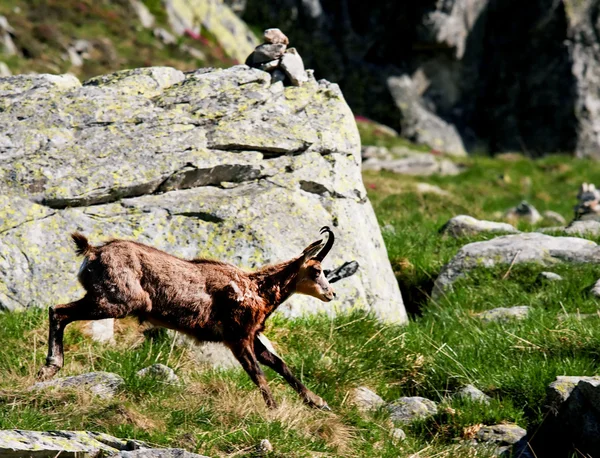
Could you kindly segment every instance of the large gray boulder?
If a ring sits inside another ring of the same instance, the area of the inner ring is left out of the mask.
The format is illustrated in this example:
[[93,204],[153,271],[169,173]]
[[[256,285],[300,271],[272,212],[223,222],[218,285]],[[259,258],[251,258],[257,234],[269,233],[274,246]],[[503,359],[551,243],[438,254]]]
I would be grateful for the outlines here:
[[324,264],[329,270],[349,261],[358,261],[357,273],[336,283],[337,300],[327,304],[308,297],[294,296],[280,310],[287,316],[361,308],[372,311],[383,320],[401,323],[407,319],[398,286],[390,265],[377,222],[361,180],[360,142],[354,119],[337,85],[311,79],[301,87],[283,87],[282,83],[271,84],[270,74],[241,65],[225,70],[202,69],[186,75],[172,68],[148,68],[124,71],[94,78],[82,84],[73,76],[27,75],[0,78],[0,309],[12,310],[63,303],[79,298],[83,292],[75,277],[80,264],[69,241],[69,232],[82,231],[94,245],[114,237],[136,240],[185,258],[204,257],[221,259],[249,269],[291,258],[318,237],[319,227],[330,224],[336,235],[336,244]]
[[539,233],[522,233],[520,234],[501,236],[487,241],[471,243],[463,246],[449,263],[444,266],[435,282],[433,293],[438,296],[458,279],[462,277],[474,268],[489,268],[499,265],[506,265],[526,263],[535,263],[546,266],[551,266],[560,262],[600,263],[600,249],[593,241],[572,237],[555,237]]

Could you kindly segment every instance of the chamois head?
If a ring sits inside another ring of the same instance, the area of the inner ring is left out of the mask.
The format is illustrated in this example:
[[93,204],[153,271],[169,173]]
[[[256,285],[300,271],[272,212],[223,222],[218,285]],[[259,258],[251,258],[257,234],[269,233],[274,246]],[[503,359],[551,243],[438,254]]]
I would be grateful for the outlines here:
[[330,228],[326,226],[321,229],[320,234],[327,233],[328,237],[327,242],[323,245],[323,240],[319,240],[306,247],[300,257],[301,265],[296,284],[296,292],[302,294],[309,295],[319,299],[325,302],[331,301],[335,296],[335,292],[324,275],[321,263],[332,247],[334,242],[334,235]]

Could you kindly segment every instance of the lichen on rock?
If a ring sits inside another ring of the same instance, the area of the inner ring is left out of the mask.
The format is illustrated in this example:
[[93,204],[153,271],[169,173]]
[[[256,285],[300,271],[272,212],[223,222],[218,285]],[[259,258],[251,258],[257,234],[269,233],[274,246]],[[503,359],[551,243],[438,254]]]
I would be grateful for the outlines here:
[[185,74],[166,67],[129,70],[94,78],[82,84],[68,76],[28,75],[0,78],[0,236],[0,280],[0,309],[14,310],[32,306],[47,306],[76,299],[83,293],[75,277],[81,261],[75,255],[67,234],[78,229],[95,245],[114,237],[132,239],[186,258],[207,257],[227,261],[247,269],[292,258],[317,237],[321,226],[332,226],[337,242],[324,264],[330,270],[350,261],[358,261],[359,270],[335,284],[338,300],[326,304],[309,297],[294,296],[280,308],[289,317],[322,311],[331,314],[358,308],[368,310],[387,321],[405,322],[406,314],[371,205],[367,199],[360,172],[360,141],[354,119],[337,85],[311,79],[301,87],[286,87],[273,81],[268,73],[242,65],[223,70],[203,69]]

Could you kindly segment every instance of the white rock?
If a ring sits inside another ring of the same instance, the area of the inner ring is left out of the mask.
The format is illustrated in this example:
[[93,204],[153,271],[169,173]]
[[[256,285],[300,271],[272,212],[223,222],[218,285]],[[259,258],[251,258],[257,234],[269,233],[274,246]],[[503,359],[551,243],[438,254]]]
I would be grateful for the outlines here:
[[149,377],[162,380],[163,381],[170,384],[175,384],[179,383],[179,378],[171,368],[165,365],[157,363],[142,369],[137,372],[137,376],[142,378]]
[[358,409],[362,411],[367,411],[376,409],[381,407],[386,404],[384,400],[373,391],[366,387],[360,386],[362,387],[355,388],[351,390],[349,396],[349,400],[351,404],[357,406]]
[[91,321],[88,325],[88,328],[90,336],[93,340],[99,342],[103,343],[107,343],[114,342],[114,318],[109,318],[107,319]]
[[142,25],[145,28],[150,28],[154,25],[155,21],[155,17],[144,4],[141,0],[130,0],[130,3]]
[[450,219],[439,231],[443,234],[447,234],[454,237],[458,237],[475,235],[481,233],[518,233],[519,231],[511,225],[506,223],[479,220],[467,215],[459,215]]
[[530,310],[530,306],[516,306],[512,307],[502,307],[496,308],[482,312],[476,315],[484,322],[489,322],[508,321],[513,319],[518,320],[522,320],[526,318]]
[[281,58],[281,62],[280,65],[282,69],[288,77],[294,86],[299,86],[308,81],[308,77],[306,73],[302,59],[295,48],[289,48]]

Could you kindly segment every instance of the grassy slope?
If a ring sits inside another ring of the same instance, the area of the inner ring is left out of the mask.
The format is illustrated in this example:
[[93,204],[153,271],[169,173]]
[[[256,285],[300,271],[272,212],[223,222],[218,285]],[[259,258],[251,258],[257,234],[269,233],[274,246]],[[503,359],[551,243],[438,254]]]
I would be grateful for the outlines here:
[[[600,274],[596,267],[560,265],[552,270],[566,277],[566,282],[542,285],[535,280],[540,266],[516,266],[505,278],[506,268],[477,272],[459,283],[453,293],[438,303],[427,300],[428,287],[444,263],[467,241],[441,238],[436,231],[450,217],[461,212],[488,219],[525,197],[540,209],[553,209],[569,217],[580,181],[600,182],[600,168],[587,162],[557,156],[535,162],[524,160],[512,162],[479,158],[464,160],[470,168],[460,176],[426,179],[453,193],[451,198],[417,194],[411,190],[416,179],[384,174],[366,173],[364,179],[381,225],[390,257],[409,309],[418,313],[407,327],[385,326],[360,313],[331,320],[323,316],[289,321],[273,318],[267,332],[287,361],[311,388],[328,400],[335,413],[317,412],[304,408],[280,378],[268,371],[275,395],[284,407],[269,413],[245,374],[235,371],[222,372],[198,368],[185,351],[173,347],[167,336],[145,341],[133,321],[122,325],[114,348],[90,343],[75,325],[68,330],[65,375],[92,370],[114,371],[125,378],[128,386],[113,401],[100,401],[76,392],[57,395],[35,395],[25,390],[43,359],[47,327],[44,312],[0,315],[1,340],[5,357],[0,359],[0,428],[45,429],[59,428],[100,430],[162,445],[177,446],[215,456],[250,456],[249,447],[266,437],[274,444],[274,456],[406,456],[421,450],[420,456],[476,456],[467,447],[458,451],[454,437],[468,437],[473,426],[508,421],[534,430],[542,421],[545,387],[558,375],[591,375],[597,373],[600,331],[597,319],[561,320],[565,312],[593,313],[599,305],[586,292]],[[390,401],[402,395],[421,395],[442,403],[438,416],[406,428],[409,440],[394,445],[385,411],[363,416],[347,404],[347,390],[357,385],[368,385]],[[473,314],[478,311],[510,305],[531,305],[535,311],[523,322],[483,325]],[[187,382],[179,388],[136,380],[135,371],[156,361],[171,365]],[[449,399],[449,394],[463,383],[473,383],[495,398],[489,408]]]
[[[60,73],[71,72],[83,80],[101,74],[108,73],[125,68],[165,65],[187,70],[208,66],[230,66],[233,62],[222,51],[213,37],[207,36],[197,40],[182,36],[175,45],[164,45],[152,35],[152,31],[143,28],[126,0],[1,0],[0,5],[0,15],[4,15],[15,30],[15,43],[20,50],[20,56],[4,56],[0,49],[0,61],[5,61],[14,74],[30,72],[49,73]],[[73,67],[66,57],[66,49],[77,39],[89,40],[93,46],[90,59],[86,60],[81,68]],[[145,0],[147,5],[155,15],[157,22],[155,26],[169,29],[164,11],[157,0]],[[205,60],[194,59],[178,48],[181,43],[201,50],[206,56]]]

